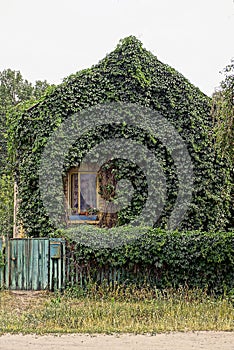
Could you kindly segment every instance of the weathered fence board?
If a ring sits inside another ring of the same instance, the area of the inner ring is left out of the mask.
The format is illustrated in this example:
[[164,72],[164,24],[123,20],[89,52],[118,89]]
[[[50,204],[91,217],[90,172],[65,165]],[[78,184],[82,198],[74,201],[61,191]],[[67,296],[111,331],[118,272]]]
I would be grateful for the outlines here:
[[50,239],[50,263],[49,267],[50,275],[50,280],[49,282],[50,290],[60,290],[64,288],[66,283],[65,278],[65,241],[60,238],[56,238],[54,239]]
[[8,242],[8,275],[6,281],[6,287],[13,290],[39,290],[48,288],[48,239],[42,239],[44,238],[36,239],[31,238],[29,239],[13,239]]
[[1,289],[4,285],[4,266],[2,266],[3,260],[2,261],[3,253],[3,243],[1,237],[0,240],[0,287]]
[[[50,290],[63,289],[65,285],[65,242],[60,238],[56,239],[42,238],[13,238],[5,241],[4,258],[4,267],[0,268],[0,287],[5,287],[11,290]],[[60,253],[59,255],[54,255],[54,250],[52,249],[55,245]],[[0,240],[0,252],[2,249],[2,240]]]
[[[111,284],[115,282],[124,283],[131,277],[125,269],[106,265],[102,266],[96,266],[95,262],[83,263],[82,264],[77,261],[74,247],[66,247],[66,242],[60,238],[27,238],[23,239],[17,238],[5,240],[4,256],[5,258],[5,264],[4,268],[0,268],[0,287],[5,287],[11,290],[61,290],[68,286],[79,286],[84,289],[90,281],[100,284],[105,281],[106,283]],[[0,240],[0,250],[2,250],[2,240]]]

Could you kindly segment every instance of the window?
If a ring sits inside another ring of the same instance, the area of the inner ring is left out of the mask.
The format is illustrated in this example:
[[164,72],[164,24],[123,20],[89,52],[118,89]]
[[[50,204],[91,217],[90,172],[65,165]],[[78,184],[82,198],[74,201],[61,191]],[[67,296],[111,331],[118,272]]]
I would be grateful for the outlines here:
[[68,186],[68,201],[70,209],[69,218],[74,221],[86,220],[91,221],[97,221],[98,219],[97,215],[98,201],[97,176],[97,172],[91,171],[71,171],[69,175]]
[[96,173],[85,173],[80,172],[71,174],[71,194],[70,192],[71,203],[70,203],[73,213],[77,214],[81,214],[86,212],[92,208],[97,208],[97,179]]

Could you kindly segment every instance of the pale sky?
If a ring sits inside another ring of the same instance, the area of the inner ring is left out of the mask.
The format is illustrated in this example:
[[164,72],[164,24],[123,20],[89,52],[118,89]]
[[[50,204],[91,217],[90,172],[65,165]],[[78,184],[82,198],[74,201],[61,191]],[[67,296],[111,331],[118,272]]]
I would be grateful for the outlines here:
[[21,71],[23,77],[33,83],[37,80],[46,80],[50,83],[59,84],[64,77],[95,64],[108,53],[114,50],[119,40],[130,35],[134,35],[142,41],[144,47],[157,56],[159,60],[170,65],[181,73],[206,94],[211,95],[222,79],[220,72],[230,61],[234,54],[234,0],[68,0],[0,0],[0,71],[8,68]]

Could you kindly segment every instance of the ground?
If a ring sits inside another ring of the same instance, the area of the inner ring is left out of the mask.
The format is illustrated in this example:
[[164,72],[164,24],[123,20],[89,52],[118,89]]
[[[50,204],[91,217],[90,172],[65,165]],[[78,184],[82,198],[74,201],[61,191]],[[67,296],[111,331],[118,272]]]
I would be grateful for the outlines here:
[[40,336],[32,335],[4,335],[0,337],[0,350],[7,350],[23,349],[32,350],[71,350],[76,349],[89,350],[93,349],[98,350],[154,350],[156,349],[165,350],[234,350],[234,332],[190,332],[186,333],[173,333],[153,335],[130,335],[126,334],[122,335],[81,335],[77,334],[67,335],[61,335],[57,336],[53,335]]
[[[98,334],[49,334],[43,335],[29,334],[25,335],[19,334],[4,334],[0,336],[0,350],[13,350],[17,349],[24,350],[71,350],[75,349],[88,350],[158,350],[229,350],[234,350],[234,331],[191,331],[189,332],[158,333],[153,335],[145,334],[146,335],[123,334],[114,334],[110,335]],[[5,322],[9,323],[6,316],[8,312],[13,315],[13,324],[15,321],[15,317],[22,316],[22,312],[30,310],[34,307],[41,306],[46,300],[51,298],[51,293],[44,292],[16,291],[14,292],[2,292],[2,315],[3,327]],[[55,309],[59,308],[60,304],[56,304]],[[46,333],[47,329],[42,328]],[[31,323],[31,313],[29,312]],[[58,300],[54,297],[54,301]]]

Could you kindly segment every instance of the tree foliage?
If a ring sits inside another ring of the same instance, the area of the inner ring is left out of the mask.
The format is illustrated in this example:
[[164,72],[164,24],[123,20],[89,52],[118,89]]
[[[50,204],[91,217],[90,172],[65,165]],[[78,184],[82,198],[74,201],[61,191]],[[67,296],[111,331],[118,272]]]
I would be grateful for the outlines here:
[[10,69],[7,69],[0,72],[0,234],[10,234],[12,229],[13,215],[13,182],[11,170],[8,163],[7,140],[7,114],[8,116],[8,123],[11,124],[11,110],[17,105],[29,100],[34,101],[42,96],[48,87],[50,85],[45,81],[36,81],[35,85],[24,79],[19,71],[15,71]]
[[13,221],[13,194],[14,188],[13,184],[12,177],[11,175],[2,174],[0,178],[0,235],[6,236],[11,235],[12,231]]
[[0,171],[2,174],[7,156],[6,137],[6,116],[8,111],[13,107],[20,103],[33,99],[35,100],[40,98],[45,91],[49,85],[46,81],[36,81],[35,86],[32,85],[29,81],[24,79],[19,71],[15,71],[10,69],[7,69],[0,72],[0,143]]
[[214,93],[213,98],[212,112],[214,124],[214,128],[215,144],[217,149],[221,154],[223,156],[227,156],[233,164],[234,160],[234,59],[232,59],[231,64],[227,66],[224,70],[225,78],[221,83],[219,89]]
[[232,203],[231,204],[231,221],[230,225],[233,229],[234,225],[234,59],[232,59],[230,64],[223,71],[224,75],[224,79],[221,83],[219,89],[213,94],[212,113],[213,120],[214,126],[214,131],[213,136],[215,149],[217,153],[217,157],[220,157],[224,162],[226,168],[230,170],[231,191],[230,195]]

